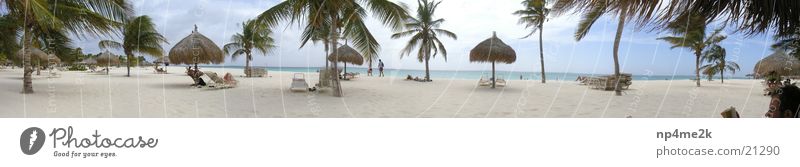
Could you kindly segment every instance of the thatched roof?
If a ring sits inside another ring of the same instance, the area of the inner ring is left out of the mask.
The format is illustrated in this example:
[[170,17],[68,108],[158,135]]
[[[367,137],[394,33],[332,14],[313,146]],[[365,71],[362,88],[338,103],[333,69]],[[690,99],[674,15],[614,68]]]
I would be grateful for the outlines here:
[[[31,61],[42,60],[46,60],[48,56],[46,53],[37,48],[28,47],[27,49],[30,53],[31,55],[30,59]],[[23,49],[21,49],[17,52],[16,56],[21,60],[23,60],[24,56]]]
[[106,51],[100,54],[96,59],[96,61],[97,65],[102,66],[107,66],[116,65],[120,64],[119,56],[115,55],[112,53],[108,51]]
[[79,64],[97,64],[97,60],[94,58],[87,58],[83,59],[80,63],[79,61]]
[[[362,55],[357,51],[347,45],[343,45],[337,49],[337,51],[339,55],[338,62],[350,63],[351,64],[358,65],[362,65],[364,61],[364,59]],[[330,61],[334,61],[334,54],[332,53],[326,58]]]
[[492,37],[483,41],[473,48],[470,52],[470,62],[497,62],[509,64],[516,61],[516,54],[514,50],[500,39],[496,37],[496,33],[493,33]]
[[758,78],[765,76],[768,72],[774,71],[781,76],[793,76],[800,75],[800,61],[796,58],[786,54],[783,50],[778,50],[761,60],[755,65],[753,73]]
[[61,63],[61,59],[57,57],[57,56],[53,54],[49,54],[47,58],[47,59],[42,60],[43,62],[59,64]]
[[190,35],[184,38],[179,42],[170,50],[169,54],[169,62],[175,64],[207,64],[211,63],[215,64],[219,64],[224,62],[224,56],[222,51],[213,41],[201,34],[197,30],[196,25],[195,28]]

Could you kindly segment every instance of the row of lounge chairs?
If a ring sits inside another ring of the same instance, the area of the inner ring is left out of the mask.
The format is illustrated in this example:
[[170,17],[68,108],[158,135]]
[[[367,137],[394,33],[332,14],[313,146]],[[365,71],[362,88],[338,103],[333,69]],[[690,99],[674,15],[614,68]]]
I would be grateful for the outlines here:
[[[478,83],[479,86],[492,86],[492,79],[494,79],[495,78],[490,78],[486,76],[481,76],[481,77]],[[497,78],[495,83],[496,87],[504,87],[506,84],[506,80],[502,79],[503,78],[502,76]]]
[[621,89],[629,89],[629,87],[632,83],[632,74],[626,73],[621,73],[619,79],[614,75],[607,75],[595,77],[585,76],[580,76],[575,80],[584,85],[587,85],[594,89],[609,90],[614,90],[615,82],[619,82]]

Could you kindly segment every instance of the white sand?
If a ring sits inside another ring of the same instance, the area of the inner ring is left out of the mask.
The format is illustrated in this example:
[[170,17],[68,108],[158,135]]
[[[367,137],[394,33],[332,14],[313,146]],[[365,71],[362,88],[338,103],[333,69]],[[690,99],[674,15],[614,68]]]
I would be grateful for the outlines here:
[[[726,80],[725,84],[703,81],[703,87],[697,88],[690,80],[660,81],[635,81],[624,96],[614,96],[612,91],[594,90],[571,81],[551,81],[542,85],[538,80],[524,81],[510,81],[505,88],[491,89],[484,87],[476,87],[477,80],[453,80],[437,79],[430,83],[404,81],[400,78],[382,78],[362,76],[354,81],[342,81],[345,98],[332,97],[329,91],[322,93],[299,93],[287,91],[293,74],[270,71],[268,78],[250,78],[236,77],[241,82],[237,88],[219,90],[189,87],[191,80],[181,67],[169,68],[170,74],[154,74],[151,68],[132,68],[132,77],[125,77],[125,67],[112,69],[110,75],[85,72],[60,72],[62,77],[47,79],[45,71],[34,79],[34,94],[20,94],[22,87],[22,69],[0,69],[0,117],[166,117],[358,117],[605,117],[620,118],[628,116],[636,117],[720,117],[719,112],[730,106],[735,106],[743,117],[761,117],[767,109],[769,98],[761,95],[763,88],[759,80]],[[240,69],[204,68],[223,74],[226,70],[236,75],[244,75]],[[318,75],[314,73],[308,75],[310,85],[316,82]]]

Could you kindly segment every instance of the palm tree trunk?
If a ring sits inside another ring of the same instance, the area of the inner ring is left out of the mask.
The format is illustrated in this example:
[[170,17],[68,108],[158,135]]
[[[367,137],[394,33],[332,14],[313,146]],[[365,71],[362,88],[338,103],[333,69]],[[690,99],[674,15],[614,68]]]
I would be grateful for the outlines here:
[[[30,55],[31,53],[29,47],[31,47],[32,43],[32,38],[30,34],[26,33],[23,36],[24,40],[23,49],[23,67],[24,71],[23,82],[23,89],[22,93],[27,94],[35,93],[34,92],[32,85],[32,76],[31,76],[33,72]],[[28,29],[26,26],[25,30],[27,31]]]
[[701,51],[697,50],[695,51],[696,59],[696,71],[695,69],[696,75],[696,86],[698,87],[702,86],[700,84],[700,73],[699,69],[700,65],[699,66],[700,62]]
[[725,84],[724,83],[724,73],[726,64],[725,63],[725,58],[723,55],[722,60],[721,66],[722,64],[720,71],[721,79],[721,83]]
[[496,81],[497,79],[495,75],[495,62],[492,62],[492,87],[490,88],[494,88],[492,89],[496,88]]
[[40,60],[37,60],[35,68],[36,68],[36,74],[37,76],[40,75],[40,68],[41,70]]
[[324,42],[325,47],[324,45],[325,55],[323,56],[325,59],[325,63],[326,61],[325,68],[326,70],[329,69],[329,62],[330,62],[327,58],[327,57],[329,54],[329,44],[328,42]]
[[245,72],[246,70],[246,77],[252,77],[252,72],[253,72],[250,66],[251,53],[248,50],[246,57]]
[[132,55],[128,53],[126,53],[127,57],[127,75],[125,76],[130,77],[130,68],[132,65]]
[[425,81],[430,81],[429,65],[429,61],[430,57],[426,57],[425,64]]
[[546,83],[546,79],[545,72],[543,52],[542,36],[543,32],[542,31],[543,26],[542,24],[544,23],[540,23],[539,28],[539,46],[540,54],[541,72],[541,81],[542,83]]
[[338,38],[338,28],[336,23],[338,22],[338,18],[334,17],[333,16],[331,27],[331,32],[330,34],[332,38],[331,43],[331,47],[333,50],[334,59],[332,65],[333,63],[333,68],[334,72],[330,73],[333,75],[332,78],[333,83],[331,84],[333,89],[333,96],[336,97],[342,97],[343,93],[341,88],[340,81],[338,75],[338,69],[337,65],[338,59],[338,48],[337,44]]
[[625,13],[628,11],[624,7],[620,13],[620,16],[617,28],[616,33],[613,49],[614,70],[617,81],[614,82],[614,87],[615,95],[619,96],[623,95],[621,93],[621,87],[619,84],[620,78],[621,80],[618,54],[619,50],[619,46],[622,34],[624,28],[624,24],[626,19]]

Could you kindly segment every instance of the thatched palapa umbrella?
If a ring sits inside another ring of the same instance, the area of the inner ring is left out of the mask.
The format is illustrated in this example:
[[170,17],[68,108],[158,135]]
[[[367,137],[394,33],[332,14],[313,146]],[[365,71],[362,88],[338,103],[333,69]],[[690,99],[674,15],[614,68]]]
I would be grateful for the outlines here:
[[30,54],[30,56],[29,57],[25,57],[23,50],[24,49],[20,49],[17,53],[16,55],[20,60],[27,61],[31,61],[46,60],[48,56],[46,53],[37,48],[28,47],[27,49]]
[[24,62],[30,62],[32,66],[33,62],[36,62],[36,66],[35,64],[37,74],[35,75],[40,75],[40,71],[39,67],[40,65],[40,61],[45,60],[45,62],[48,58],[48,55],[44,52],[37,48],[28,47],[26,52],[30,52],[30,55],[26,57],[23,49],[20,49],[17,53],[17,57]]
[[96,58],[96,64],[100,66],[105,66],[106,68],[106,74],[108,74],[110,70],[109,71],[108,67],[114,65],[119,65],[120,63],[119,56],[115,55],[112,53],[108,51],[104,51],[103,53]]
[[[344,67],[344,71],[346,74],[346,64],[348,63],[356,65],[362,65],[364,61],[364,59],[362,55],[357,51],[347,45],[342,45],[344,46],[339,47],[336,52],[339,56],[338,58],[338,62],[341,62],[345,64]],[[332,53],[327,57],[328,61],[333,61],[335,60],[334,53]]]
[[211,40],[198,32],[196,24],[192,33],[177,43],[170,51],[168,55],[169,62],[175,64],[181,64],[194,65],[195,69],[197,69],[197,64],[207,64],[211,63],[216,64],[224,63],[224,55],[221,49]]
[[496,83],[495,68],[495,63],[503,63],[510,64],[516,62],[516,54],[514,50],[500,39],[496,37],[496,32],[493,32],[493,36],[491,38],[487,39],[480,43],[476,46],[470,51],[470,62],[485,62],[492,63],[492,88],[495,88]]
[[782,76],[795,76],[800,75],[800,61],[795,58],[791,56],[786,54],[784,51],[779,49],[772,54],[764,58],[755,64],[753,73],[755,78],[761,78],[765,76],[772,71],[775,71],[777,75]]
[[80,63],[79,61],[79,64],[89,65],[92,65],[97,64],[97,60],[94,58],[87,58],[83,59]]

